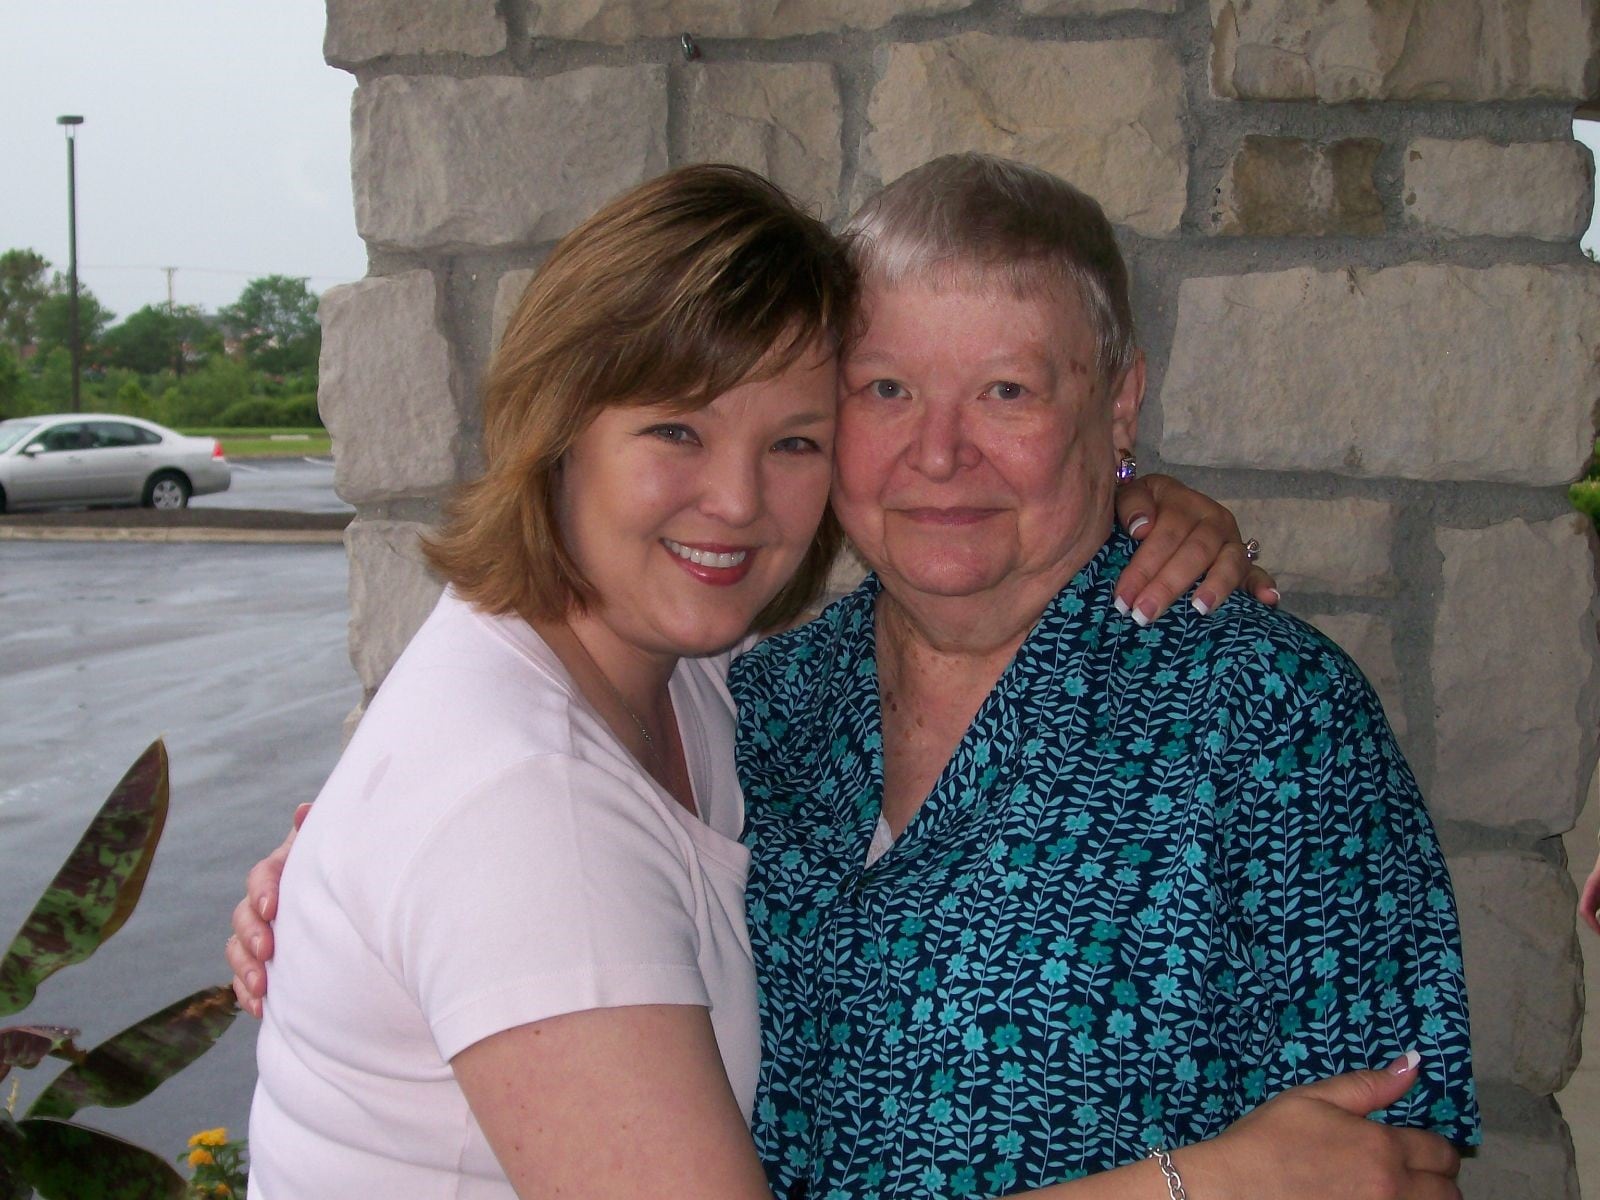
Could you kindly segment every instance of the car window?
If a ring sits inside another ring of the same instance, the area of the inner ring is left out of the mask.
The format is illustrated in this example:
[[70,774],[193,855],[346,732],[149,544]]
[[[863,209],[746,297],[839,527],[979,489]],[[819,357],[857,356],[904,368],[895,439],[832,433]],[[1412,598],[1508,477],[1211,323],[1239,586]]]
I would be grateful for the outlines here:
[[120,448],[136,446],[144,443],[139,435],[143,432],[134,426],[123,422],[90,422],[87,427],[92,440],[91,445],[96,448]]
[[38,429],[40,422],[21,419],[0,421],[0,453],[23,441]]
[[55,452],[82,449],[86,447],[88,435],[83,423],[69,423],[52,426],[44,431],[39,439],[44,445],[46,452]]
[[130,426],[138,436],[139,444],[146,445],[160,444],[163,440],[161,435],[152,430],[139,426]]

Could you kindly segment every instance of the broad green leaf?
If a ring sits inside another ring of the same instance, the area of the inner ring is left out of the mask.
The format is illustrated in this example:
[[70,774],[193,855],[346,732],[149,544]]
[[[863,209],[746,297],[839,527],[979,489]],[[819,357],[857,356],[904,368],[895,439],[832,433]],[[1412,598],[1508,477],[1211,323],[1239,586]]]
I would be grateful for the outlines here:
[[229,1026],[238,1012],[235,997],[228,986],[205,988],[126,1029],[90,1050],[80,1061],[65,1070],[35,1101],[26,1114],[31,1117],[68,1118],[83,1106],[123,1106],[135,1103],[208,1050]]
[[9,1113],[0,1107],[0,1200],[30,1200],[34,1191],[24,1175],[27,1153],[26,1142]]
[[24,1025],[0,1029],[0,1079],[4,1079],[13,1067],[33,1068],[46,1056],[64,1046],[69,1047],[78,1030],[59,1026],[43,1025]]
[[176,1169],[149,1151],[98,1130],[58,1121],[30,1118],[17,1123],[27,1145],[25,1176],[43,1200],[182,1200],[186,1183]]
[[137,760],[111,794],[18,933],[0,967],[0,1015],[18,1011],[32,1002],[40,982],[55,972],[87,958],[125,923],[138,901],[166,818],[168,803],[168,767],[165,746],[159,739]]

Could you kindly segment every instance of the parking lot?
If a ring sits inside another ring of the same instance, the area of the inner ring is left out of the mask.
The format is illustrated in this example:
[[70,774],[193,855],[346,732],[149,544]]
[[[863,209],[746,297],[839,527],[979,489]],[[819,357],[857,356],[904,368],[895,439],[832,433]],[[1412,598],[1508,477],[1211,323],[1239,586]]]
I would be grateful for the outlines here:
[[333,460],[324,458],[234,460],[231,485],[228,491],[193,498],[190,503],[193,508],[265,509],[304,512],[352,512],[351,507],[339,499],[332,490]]
[[[84,1045],[99,1040],[200,986],[226,980],[221,948],[245,868],[280,839],[295,804],[313,797],[338,754],[342,720],[360,698],[346,655],[346,564],[341,546],[0,542],[0,935],[8,940],[126,766],[157,736],[165,736],[173,765],[170,819],[140,906],[125,928],[95,957],[46,981],[26,1019],[81,1026]],[[188,1132],[221,1124],[243,1132],[253,1077],[254,1023],[243,1017],[216,1050],[131,1110],[86,1109],[84,1119],[165,1153],[177,1154]],[[24,1074],[24,1104],[54,1072],[49,1067]],[[297,471],[263,471],[262,485],[291,487]]]

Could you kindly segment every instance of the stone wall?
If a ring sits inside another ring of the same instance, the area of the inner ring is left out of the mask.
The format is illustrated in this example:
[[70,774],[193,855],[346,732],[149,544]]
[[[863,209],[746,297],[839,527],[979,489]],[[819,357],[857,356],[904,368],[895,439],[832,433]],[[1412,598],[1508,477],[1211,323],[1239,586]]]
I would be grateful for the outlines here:
[[973,147],[1027,159],[1067,176],[1104,201],[1135,270],[1137,312],[1152,371],[1140,455],[1233,502],[1246,530],[1261,537],[1291,606],[1345,643],[1376,683],[1429,797],[1460,891],[1487,1141],[1464,1179],[1468,1197],[1576,1196],[1567,1131],[1551,1098],[1574,1067],[1581,1000],[1571,892],[1556,836],[1571,826],[1595,764],[1599,700],[1593,539],[1563,498],[1588,456],[1600,383],[1600,274],[1575,247],[1591,203],[1591,165],[1569,133],[1574,103],[1600,94],[1597,0],[559,0],[329,0],[328,60],[357,74],[353,151],[358,225],[371,250],[371,277],[326,296],[322,408],[336,442],[338,490],[359,509],[350,531],[353,663],[370,694],[438,592],[417,559],[416,535],[477,461],[476,395],[497,329],[549,244],[611,194],[679,162],[719,158],[756,167],[835,220],[878,183],[937,153]]

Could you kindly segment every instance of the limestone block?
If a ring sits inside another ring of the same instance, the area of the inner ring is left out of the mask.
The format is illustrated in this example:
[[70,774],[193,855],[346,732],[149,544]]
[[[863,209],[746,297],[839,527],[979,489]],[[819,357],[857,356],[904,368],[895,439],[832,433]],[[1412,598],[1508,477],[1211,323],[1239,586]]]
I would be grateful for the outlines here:
[[1397,587],[1390,560],[1396,514],[1392,504],[1356,498],[1313,500],[1281,498],[1219,498],[1234,514],[1244,537],[1257,539],[1262,545],[1262,565],[1272,572],[1282,593],[1291,597],[1300,592],[1379,597],[1392,595]]
[[832,66],[820,63],[765,64],[755,63],[708,64],[690,74],[687,129],[687,148],[692,159],[735,163],[761,172],[819,215],[831,216],[837,207],[842,161],[840,94]]
[[1597,721],[1595,572],[1591,533],[1586,519],[1576,515],[1536,524],[1516,520],[1477,530],[1439,530],[1437,540],[1444,562],[1432,653],[1437,745],[1434,805],[1442,815],[1491,826],[1532,826],[1540,837],[1561,833],[1572,827],[1593,771]]
[[428,0],[328,0],[324,56],[332,64],[354,64],[389,55],[426,54],[457,54],[479,57],[495,55],[507,48],[507,28],[493,0],[458,0],[445,6]]
[[1403,740],[1407,728],[1402,682],[1393,651],[1393,629],[1389,622],[1376,615],[1364,613],[1336,613],[1310,616],[1309,621],[1344,650],[1362,671],[1378,696],[1390,726],[1398,740]]
[[1571,1135],[1561,1117],[1552,1115],[1551,1128],[1534,1132],[1503,1132],[1486,1123],[1483,1143],[1477,1155],[1464,1160],[1458,1180],[1463,1196],[1476,1200],[1581,1200]]
[[408,249],[471,247],[480,249],[537,243],[560,236],[614,195],[666,168],[666,68],[649,65],[632,67],[587,67],[540,79],[495,76],[468,78],[386,76],[362,85],[355,94],[352,150],[358,230],[370,243]]
[[1581,965],[1574,922],[1575,893],[1566,870],[1528,851],[1507,851],[1460,854],[1449,862],[1462,924],[1463,949],[1472,1027],[1474,1073],[1479,1083],[1508,1082],[1540,1096],[1559,1090],[1576,1064],[1583,1002]]
[[1370,99],[1463,101],[1534,98],[1584,100],[1595,84],[1594,0],[1406,0],[1394,4],[1368,0],[1212,0],[1212,85],[1217,95],[1243,99],[1315,100],[1333,102]]
[[1170,13],[1177,12],[1183,0],[1020,0],[1018,10],[1026,15],[1053,16],[1101,15],[1127,11],[1144,11]]
[[1384,144],[1376,139],[1348,139],[1320,145],[1302,139],[1249,135],[1244,138],[1226,168],[1210,215],[1214,232],[1226,235],[1280,236],[1284,235],[1375,234],[1384,232],[1383,208],[1374,183],[1373,168]]
[[419,537],[425,531],[422,526],[408,522],[356,520],[347,527],[345,539],[350,566],[350,615],[349,638],[351,661],[367,694],[375,690],[434,606],[444,585],[431,573],[421,553]]
[[[1518,1088],[1492,1083],[1479,1088],[1484,1134],[1482,1147],[1475,1156],[1464,1160],[1459,1181],[1464,1195],[1474,1200],[1527,1200],[1532,1197],[1555,1200],[1578,1200],[1579,1192],[1574,1170],[1572,1137],[1556,1098],[1532,1096]],[[1571,1114],[1575,1126],[1585,1119],[1582,1109]]]
[[528,30],[535,37],[622,43],[636,38],[674,36],[690,30],[697,38],[775,38],[806,34],[877,29],[902,16],[927,16],[957,11],[968,7],[974,0],[741,0],[737,4],[721,0],[533,0],[529,7]]
[[1408,219],[1424,231],[1457,235],[1523,236],[1554,240],[1576,240],[1588,224],[1592,197],[1590,155],[1576,140],[1500,145],[1484,140],[1417,139],[1410,144],[1405,155],[1404,194]]
[[502,275],[497,285],[492,313],[491,349],[497,350],[510,319],[527,288],[538,271],[534,268],[511,270]]
[[1088,42],[1038,42],[973,33],[943,40],[895,45],[880,54],[880,77],[870,96],[864,167],[886,183],[938,154],[974,149],[1021,159],[1057,173],[1099,200],[1113,221],[1152,236],[1175,234],[1186,203],[1187,144],[1180,120],[1183,111],[1182,70],[1171,48],[1161,41],[1132,39]]
[[1478,480],[1539,485],[1564,484],[1579,472],[1592,451],[1591,411],[1600,382],[1600,272],[1582,267],[1503,265],[1482,269],[1415,263],[1381,270],[1297,268],[1280,272],[1188,279],[1180,286],[1174,346],[1160,397],[1164,422],[1160,453],[1170,462],[1434,480]]
[[366,712],[368,701],[365,697],[346,715],[341,725],[341,751],[348,746]]
[[431,273],[419,270],[393,276],[371,278],[332,289],[321,298],[319,311],[323,332],[318,405],[333,442],[336,493],[352,504],[436,491],[455,482],[454,444],[459,422],[453,394],[450,347],[436,319],[436,288]]

